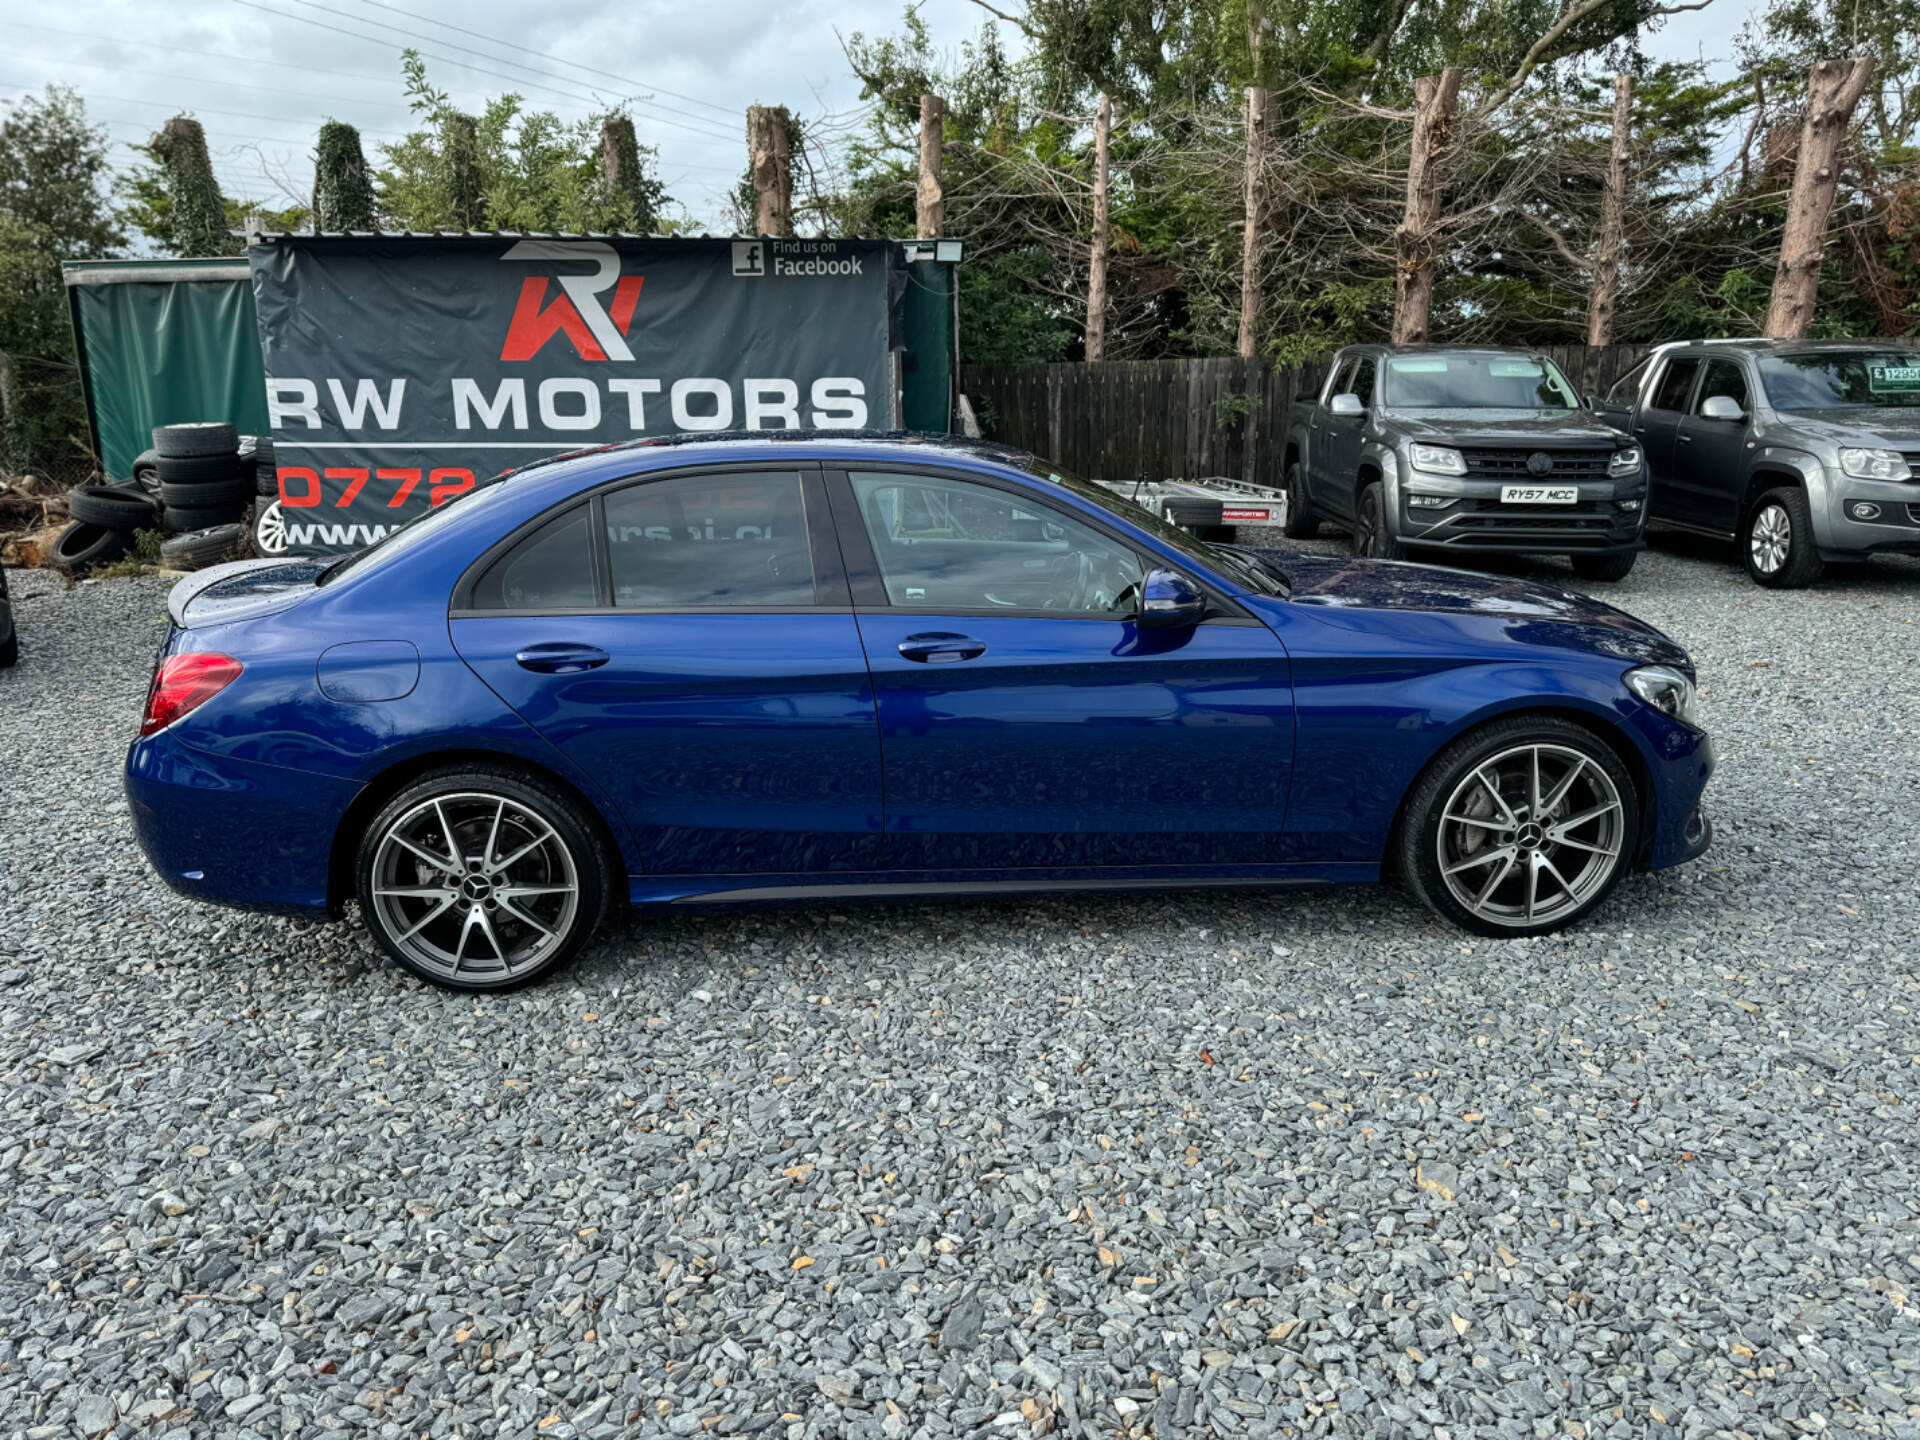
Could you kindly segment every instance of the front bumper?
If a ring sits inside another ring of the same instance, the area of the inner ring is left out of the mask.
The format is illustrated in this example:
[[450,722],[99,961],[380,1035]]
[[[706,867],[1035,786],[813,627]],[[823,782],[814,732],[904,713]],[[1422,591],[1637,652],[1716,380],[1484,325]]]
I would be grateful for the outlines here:
[[[1463,477],[1444,477],[1413,471],[1398,486],[1396,519],[1403,544],[1465,552],[1539,552],[1559,554],[1610,554],[1644,549],[1646,490],[1645,481],[1582,481],[1577,486],[1579,497],[1574,504],[1508,504],[1500,499],[1502,488],[1517,482]],[[1412,496],[1438,496],[1449,502],[1442,508],[1415,507]],[[1622,509],[1623,499],[1634,507]]]
[[192,898],[248,909],[302,913],[325,912],[332,843],[346,808],[360,787],[351,781],[205,753],[164,732],[134,741],[127,756],[125,784],[137,839],[166,884]]
[[[1851,479],[1835,468],[1826,469],[1825,503],[1816,514],[1816,537],[1823,557],[1835,559],[1879,553],[1920,554],[1920,481],[1872,481]],[[1861,503],[1877,507],[1880,513],[1872,521],[1854,518],[1850,508]]]
[[1705,732],[1660,713],[1649,706],[1641,706],[1632,719],[1647,743],[1645,752],[1650,754],[1652,817],[1643,834],[1643,854],[1646,869],[1668,868],[1698,858],[1711,844],[1714,830],[1701,805],[1703,792],[1716,767],[1717,757],[1713,740]]

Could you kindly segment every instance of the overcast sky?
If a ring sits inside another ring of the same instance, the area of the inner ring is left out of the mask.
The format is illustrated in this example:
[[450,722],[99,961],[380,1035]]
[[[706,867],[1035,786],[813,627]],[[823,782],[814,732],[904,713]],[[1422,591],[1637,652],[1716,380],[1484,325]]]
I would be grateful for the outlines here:
[[[399,50],[411,44],[427,55],[430,79],[470,110],[507,88],[520,91],[531,104],[574,119],[629,99],[642,141],[657,147],[666,188],[699,225],[724,227],[723,197],[744,168],[744,108],[751,103],[785,104],[808,115],[853,109],[859,92],[841,53],[839,35],[892,33],[900,26],[900,0],[704,0],[696,5],[653,0],[205,0],[62,0],[0,0],[0,96],[14,96],[56,82],[76,86],[116,143],[117,164],[171,114],[190,109],[205,124],[219,180],[227,194],[287,205],[311,186],[311,146],[318,124],[329,116],[359,125],[369,152],[403,133],[409,122],[399,71]],[[1755,0],[1716,0],[1707,10],[1674,17],[1650,47],[1661,57],[1722,59]],[[976,32],[986,13],[968,0],[924,0],[920,10],[943,48]]]

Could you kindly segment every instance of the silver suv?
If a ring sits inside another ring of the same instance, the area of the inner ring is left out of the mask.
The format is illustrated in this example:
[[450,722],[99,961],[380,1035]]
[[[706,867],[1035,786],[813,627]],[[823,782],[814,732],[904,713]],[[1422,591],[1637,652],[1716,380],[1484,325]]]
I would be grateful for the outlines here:
[[1638,439],[1651,475],[1650,520],[1656,524],[1736,541],[1753,580],[1771,588],[1794,588],[1814,584],[1827,561],[1888,553],[1920,554],[1920,344],[1740,340],[1689,342],[1663,346],[1588,406]]

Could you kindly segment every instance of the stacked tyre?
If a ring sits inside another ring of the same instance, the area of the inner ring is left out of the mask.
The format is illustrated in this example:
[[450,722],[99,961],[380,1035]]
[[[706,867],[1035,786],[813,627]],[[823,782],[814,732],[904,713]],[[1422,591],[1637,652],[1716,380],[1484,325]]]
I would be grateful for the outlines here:
[[68,512],[72,523],[57,537],[52,556],[54,566],[74,576],[125,557],[135,548],[135,532],[160,528],[159,506],[136,482],[113,486],[91,485],[73,487],[68,494]]
[[276,557],[286,552],[287,540],[281,506],[277,466],[273,441],[264,435],[254,441],[255,486],[256,496],[245,523],[252,553],[258,556]]

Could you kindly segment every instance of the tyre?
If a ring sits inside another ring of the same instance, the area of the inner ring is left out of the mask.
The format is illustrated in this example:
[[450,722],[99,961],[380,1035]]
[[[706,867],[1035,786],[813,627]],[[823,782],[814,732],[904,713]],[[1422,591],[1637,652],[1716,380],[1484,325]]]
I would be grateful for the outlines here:
[[1320,527],[1307,498],[1304,474],[1298,459],[1288,464],[1284,479],[1287,501],[1282,529],[1285,536],[1294,539],[1306,539],[1316,536]]
[[285,522],[280,503],[260,498],[250,508],[245,521],[251,553],[256,557],[277,558],[286,554],[288,543]]
[[161,484],[196,484],[228,481],[247,474],[247,465],[232,454],[183,458],[162,457],[155,462]]
[[154,447],[160,457],[173,459],[232,455],[237,449],[238,437],[235,427],[227,422],[192,422],[155,427],[153,433]]
[[1522,936],[1552,932],[1575,922],[1603,900],[1631,865],[1639,830],[1638,797],[1629,774],[1609,745],[1580,725],[1554,717],[1523,715],[1490,723],[1456,740],[1435,757],[1407,795],[1393,855],[1408,889],[1427,906],[1470,932],[1492,936]]
[[1769,588],[1803,588],[1817,582],[1825,568],[1814,538],[1811,511],[1804,490],[1784,486],[1761,495],[1746,522],[1742,548],[1748,573],[1756,583]]
[[276,466],[270,463],[258,465],[254,471],[255,491],[256,496],[279,498],[279,485]]
[[123,557],[127,549],[125,533],[96,524],[76,521],[65,529],[57,539],[52,554],[52,562],[55,567],[70,575],[76,576]]
[[465,765],[426,775],[402,791],[375,816],[360,839],[355,865],[358,899],[369,929],[380,946],[402,966],[434,984],[461,990],[501,990],[532,982],[575,957],[601,920],[614,877],[592,822],[579,803],[550,784],[504,767]]
[[69,514],[73,520],[126,532],[158,526],[159,517],[158,509],[152,498],[136,485],[120,486],[80,486],[69,490],[67,502]]
[[160,547],[161,560],[168,568],[190,570],[238,558],[244,532],[238,523],[226,523],[182,533],[163,541]]
[[250,475],[243,471],[217,479],[188,482],[161,480],[160,491],[161,502],[170,507],[206,508],[211,506],[244,505],[256,497],[256,488]]
[[136,456],[130,468],[133,482],[150,491],[158,484],[158,451],[149,449]]
[[1625,578],[1634,567],[1638,552],[1631,551],[1621,554],[1597,555],[1584,555],[1576,554],[1569,557],[1575,574],[1580,578],[1593,581],[1616,582]]
[[267,436],[248,437],[252,440],[251,456],[256,465],[271,468],[275,462],[275,452],[273,440]]
[[0,669],[11,668],[17,664],[19,653],[19,644],[17,631],[9,634],[6,640],[0,643]]
[[239,524],[245,512],[245,506],[237,503],[215,506],[196,507],[167,506],[162,511],[162,531],[169,536],[182,536],[216,527]]
[[1398,537],[1393,534],[1387,512],[1384,486],[1377,481],[1364,488],[1360,498],[1356,523],[1352,538],[1353,553],[1364,557],[1385,560],[1405,559],[1406,551]]

